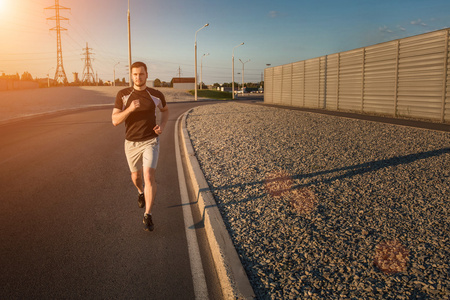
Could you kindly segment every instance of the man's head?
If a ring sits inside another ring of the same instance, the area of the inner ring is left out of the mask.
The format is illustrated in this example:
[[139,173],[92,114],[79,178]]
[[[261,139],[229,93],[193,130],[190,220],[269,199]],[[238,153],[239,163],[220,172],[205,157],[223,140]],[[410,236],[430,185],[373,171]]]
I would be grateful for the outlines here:
[[142,88],[146,86],[146,82],[148,77],[147,68],[146,64],[142,62],[136,62],[131,65],[132,78],[134,83],[135,88]]

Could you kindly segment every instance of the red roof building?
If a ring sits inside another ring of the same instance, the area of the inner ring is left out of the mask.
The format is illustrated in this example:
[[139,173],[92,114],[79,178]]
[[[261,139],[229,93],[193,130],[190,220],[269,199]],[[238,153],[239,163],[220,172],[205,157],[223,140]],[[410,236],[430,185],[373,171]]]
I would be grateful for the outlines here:
[[176,77],[174,78],[173,79],[173,88],[175,89],[179,89],[190,90],[195,89],[195,78],[193,77]]

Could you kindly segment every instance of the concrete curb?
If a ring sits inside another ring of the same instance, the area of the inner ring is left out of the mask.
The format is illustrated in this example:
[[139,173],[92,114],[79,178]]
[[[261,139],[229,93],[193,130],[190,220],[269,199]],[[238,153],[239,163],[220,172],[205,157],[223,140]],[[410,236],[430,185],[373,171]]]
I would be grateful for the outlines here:
[[69,108],[65,108],[52,111],[25,115],[3,120],[0,120],[0,126],[12,123],[19,122],[32,119],[34,118],[47,117],[65,114],[69,114],[72,113],[86,110],[99,109],[108,108],[110,107],[112,109],[114,105],[112,104],[99,104],[97,105],[93,104],[95,105],[91,105]]
[[182,140],[181,144],[192,186],[197,197],[199,211],[204,221],[205,229],[216,269],[221,285],[223,295],[225,299],[255,299],[255,295],[241,262],[224,223],[218,208],[197,160],[186,127],[186,111],[181,118],[181,128],[180,133]]

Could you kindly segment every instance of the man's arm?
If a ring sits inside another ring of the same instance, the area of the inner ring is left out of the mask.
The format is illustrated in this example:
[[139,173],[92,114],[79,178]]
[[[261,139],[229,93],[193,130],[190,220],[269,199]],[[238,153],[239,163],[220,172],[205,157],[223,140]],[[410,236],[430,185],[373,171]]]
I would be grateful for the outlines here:
[[167,105],[164,107],[161,106],[161,104],[157,107],[160,109],[161,113],[161,125],[157,125],[152,129],[154,130],[156,134],[160,135],[163,132],[168,120],[169,116],[169,110]]
[[112,114],[112,122],[114,126],[117,126],[124,122],[131,113],[137,109],[140,105],[139,100],[135,100],[133,101],[132,101],[129,107],[123,111],[117,108],[114,108]]

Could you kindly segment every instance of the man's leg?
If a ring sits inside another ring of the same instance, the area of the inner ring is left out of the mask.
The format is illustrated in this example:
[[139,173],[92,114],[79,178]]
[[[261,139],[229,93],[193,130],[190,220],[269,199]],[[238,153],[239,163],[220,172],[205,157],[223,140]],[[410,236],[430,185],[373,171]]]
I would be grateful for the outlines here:
[[139,193],[138,200],[138,206],[139,208],[143,208],[145,205],[145,199],[142,174],[142,169],[140,170],[135,172],[131,172],[131,175],[132,181],[136,187]]
[[156,183],[155,176],[157,163],[159,152],[159,139],[155,138],[148,142],[148,147],[143,155],[143,168],[144,182],[145,184],[144,189],[146,209],[145,211],[143,223],[145,224],[145,230],[150,231],[154,231],[154,226],[151,213],[155,201],[156,191]]
[[147,214],[151,214],[156,194],[156,189],[157,191],[155,177],[156,169],[152,168],[144,167],[144,179],[145,183],[144,192],[145,196],[146,208],[145,213]]
[[143,179],[142,176],[142,170],[140,170],[136,172],[131,172],[131,177],[132,181],[138,190],[138,191],[140,194],[144,193]]

